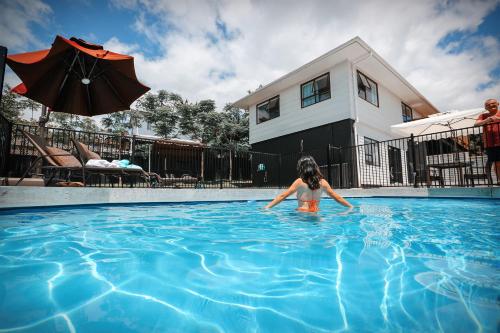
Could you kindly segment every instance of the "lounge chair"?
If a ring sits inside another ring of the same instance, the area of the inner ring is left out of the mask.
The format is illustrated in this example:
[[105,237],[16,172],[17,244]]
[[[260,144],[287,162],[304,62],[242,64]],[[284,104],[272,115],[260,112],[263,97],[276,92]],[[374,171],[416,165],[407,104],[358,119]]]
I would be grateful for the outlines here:
[[72,172],[82,172],[81,178],[84,179],[84,171],[80,162],[71,154],[59,148],[48,146],[44,139],[34,134],[21,130],[20,131],[31,143],[40,154],[31,164],[16,183],[16,186],[22,182],[33,168],[42,159],[46,161],[48,165],[41,168],[43,169],[47,169],[52,172],[48,180],[45,185],[49,184],[55,176],[56,171],[68,171],[68,179]]
[[[42,159],[46,161],[48,165],[41,167],[52,172],[48,180],[45,185],[49,184],[55,176],[55,172],[66,171],[68,174],[67,178],[70,178],[72,173],[80,173],[84,186],[86,183],[87,177],[96,174],[107,176],[115,176],[119,177],[124,176],[136,176],[145,177],[145,174],[143,170],[135,169],[113,168],[85,167],[84,163],[66,151],[55,147],[48,146],[44,139],[36,135],[21,130],[21,132],[33,145],[39,153],[40,155],[28,168],[16,184],[17,185],[23,180],[37,163]],[[149,182],[149,178],[145,179]]]
[[[160,183],[161,179],[159,175],[155,173],[151,172],[147,172],[142,169],[124,168],[118,168],[128,175],[135,176],[139,176],[146,180],[151,187],[156,187]],[[78,141],[73,138],[71,139],[77,150],[81,161],[85,165],[89,160],[94,159],[101,159],[100,155],[94,152],[88,148],[88,146]],[[91,169],[92,167],[87,166],[86,169],[87,170]],[[115,168],[106,168],[106,170],[110,170]]]

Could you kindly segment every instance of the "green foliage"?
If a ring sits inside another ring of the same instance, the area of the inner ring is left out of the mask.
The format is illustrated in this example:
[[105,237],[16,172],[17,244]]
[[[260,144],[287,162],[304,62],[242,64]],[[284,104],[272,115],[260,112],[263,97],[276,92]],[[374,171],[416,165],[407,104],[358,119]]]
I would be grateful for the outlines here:
[[101,124],[110,132],[117,133],[123,133],[135,127],[140,127],[143,117],[141,113],[137,110],[128,110],[126,111],[117,112],[109,114],[101,120]]
[[0,111],[3,116],[9,120],[13,122],[22,122],[22,111],[26,108],[27,104],[26,103],[27,99],[15,93],[11,92],[11,87],[6,84],[4,88],[0,105]]
[[225,106],[222,112],[217,111],[213,100],[204,100],[194,103],[183,100],[181,96],[177,94],[168,92],[164,90],[160,90],[157,94],[148,93],[139,100],[136,107],[142,112],[146,120],[151,124],[155,134],[167,138],[179,136],[186,137],[208,144],[231,148],[242,147],[248,147],[248,116],[246,112],[229,104]]
[[179,124],[181,134],[188,136],[192,139],[200,141],[207,144],[217,144],[221,129],[220,125],[222,121],[222,114],[215,110],[215,102],[212,100],[203,100],[194,104],[186,103],[181,110],[181,120]]
[[223,121],[221,125],[222,128],[219,140],[220,145],[230,148],[248,148],[249,146],[248,142],[249,138],[249,120],[248,113],[241,109],[236,107],[231,104],[226,104],[223,110]]
[[157,94],[149,93],[140,98],[137,103],[137,108],[147,122],[150,123],[155,134],[165,138],[172,138],[176,133],[177,127],[177,123],[179,120],[179,107],[181,107],[183,103],[182,99],[179,95],[162,90],[160,90]]
[[96,122],[92,118],[88,117],[80,116],[59,112],[51,112],[48,125],[50,126],[72,130],[80,130],[90,132],[98,132],[99,128]]
[[60,128],[68,129],[73,130],[77,129],[79,121],[79,117],[78,116],[60,112],[51,112],[49,117],[49,121],[48,126],[52,126]]
[[83,131],[90,132],[99,132],[100,130],[99,126],[97,125],[96,121],[88,117],[83,117],[80,122],[79,125],[79,129]]
[[[234,149],[248,147],[248,128],[249,124],[248,113],[230,104],[226,105],[222,111],[217,111],[213,100],[204,100],[194,103],[184,100],[180,95],[163,90],[159,90],[157,94],[149,93],[140,98],[137,102],[136,109],[109,114],[101,120],[101,125],[110,132],[117,133],[127,132],[135,127],[140,127],[143,119],[150,123],[155,134],[164,138],[185,137],[208,144]],[[0,111],[9,120],[17,122],[28,122],[21,118],[22,110],[29,110],[33,112],[41,107],[40,104],[11,92],[9,86],[5,86]],[[93,119],[59,112],[51,112],[49,125],[62,128],[92,132],[99,132],[99,127]]]

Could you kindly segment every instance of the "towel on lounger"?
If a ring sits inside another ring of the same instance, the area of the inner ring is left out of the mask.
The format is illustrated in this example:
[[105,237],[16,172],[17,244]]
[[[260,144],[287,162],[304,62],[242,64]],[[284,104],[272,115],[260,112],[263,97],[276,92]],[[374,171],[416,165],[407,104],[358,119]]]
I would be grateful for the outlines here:
[[105,160],[95,159],[90,159],[86,164],[87,167],[111,168],[120,168],[137,169],[142,170],[142,167],[132,164],[127,160],[114,160],[111,162],[109,162]]

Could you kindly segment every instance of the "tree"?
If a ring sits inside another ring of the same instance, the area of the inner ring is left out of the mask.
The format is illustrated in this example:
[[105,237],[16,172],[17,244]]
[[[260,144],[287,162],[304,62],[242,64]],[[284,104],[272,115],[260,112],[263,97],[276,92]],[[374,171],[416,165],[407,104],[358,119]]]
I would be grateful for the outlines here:
[[222,127],[221,126],[223,119],[223,114],[215,110],[215,102],[212,100],[203,100],[194,104],[188,103],[184,103],[180,109],[179,107],[180,118],[179,125],[180,133],[189,137],[192,139],[201,141],[201,143],[219,145]]
[[98,132],[100,129],[96,122],[92,119],[89,117],[83,117],[80,121],[78,125],[79,129],[83,131],[90,132]]
[[80,121],[79,116],[61,112],[50,112],[49,125],[52,126],[66,129],[70,130],[74,130],[78,129]]
[[101,120],[101,124],[110,132],[115,133],[120,133],[127,132],[131,129],[136,125],[140,124],[141,115],[134,110],[129,110],[127,111],[113,112]]
[[248,139],[249,141],[249,120],[248,113],[241,109],[236,107],[229,103],[225,105],[223,112],[223,121],[221,127],[222,127],[220,139],[220,145],[233,149],[242,148],[248,148],[249,146]]
[[35,110],[37,110],[41,109],[41,104],[33,100],[26,98],[25,98],[22,100],[23,106],[26,110],[27,109],[31,110],[31,115],[30,120],[31,122],[35,122],[34,114]]
[[0,111],[3,116],[12,122],[19,122],[22,120],[21,116],[25,106],[23,102],[23,97],[11,91],[11,87],[6,84],[3,90],[3,93],[0,105]]
[[182,107],[183,103],[182,99],[178,94],[170,93],[165,90],[160,90],[158,94],[148,93],[137,101],[137,108],[147,122],[150,123],[155,134],[165,138],[169,138],[174,137],[177,133],[177,125],[179,118],[179,107]]

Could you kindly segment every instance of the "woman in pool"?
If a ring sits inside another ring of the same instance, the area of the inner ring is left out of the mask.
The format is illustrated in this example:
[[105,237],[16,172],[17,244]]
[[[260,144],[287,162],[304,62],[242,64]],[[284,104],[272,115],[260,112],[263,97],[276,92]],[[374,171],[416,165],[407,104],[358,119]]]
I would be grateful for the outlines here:
[[319,203],[323,191],[325,191],[328,195],[339,203],[350,208],[354,207],[338,194],[334,192],[328,183],[323,177],[313,157],[309,156],[304,156],[299,159],[297,166],[297,170],[299,177],[287,190],[276,197],[272,202],[265,206],[265,208],[271,208],[278,204],[292,194],[297,192],[298,206],[297,210],[303,212],[317,212],[319,209]]

